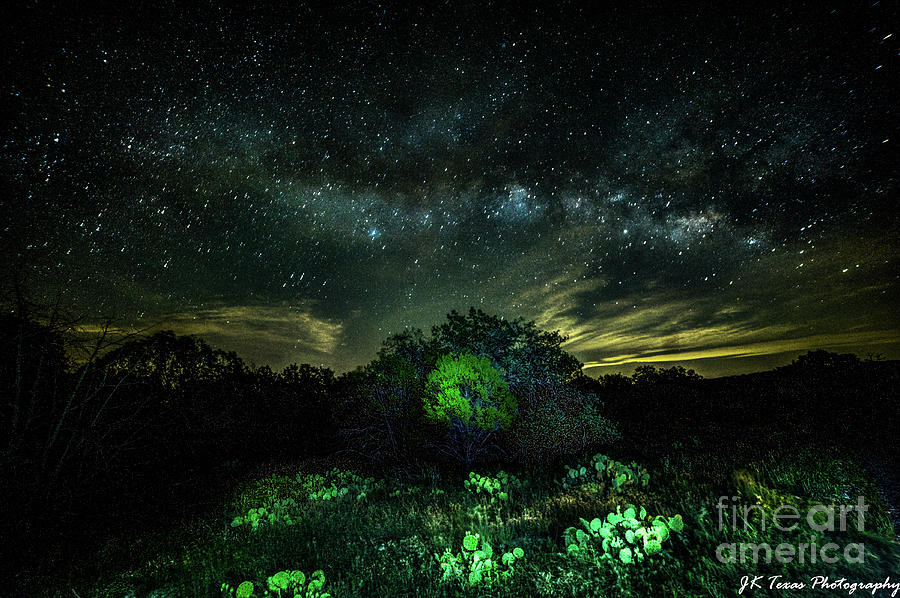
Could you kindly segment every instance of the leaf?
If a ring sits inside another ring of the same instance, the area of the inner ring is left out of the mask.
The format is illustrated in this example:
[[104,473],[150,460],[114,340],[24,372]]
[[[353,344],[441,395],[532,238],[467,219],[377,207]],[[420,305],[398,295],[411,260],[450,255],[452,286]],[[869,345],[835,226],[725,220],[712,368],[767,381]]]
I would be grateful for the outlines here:
[[270,588],[273,589],[283,590],[287,588],[290,584],[291,580],[290,575],[287,571],[279,571],[273,576],[269,579]]
[[483,544],[482,551],[485,555],[485,558],[491,558],[493,555],[493,550],[490,544],[486,541],[484,541]]
[[652,555],[661,551],[661,545],[659,541],[654,539],[651,539],[646,541],[644,545],[644,549],[647,555]]
[[670,535],[669,530],[665,525],[661,526],[657,526],[655,529],[660,542],[662,542],[668,539]]
[[291,579],[294,584],[300,586],[304,585],[306,579],[305,575],[302,571],[298,570],[291,571]]
[[244,581],[239,585],[235,594],[236,598],[250,598],[254,591],[254,584],[250,581]]

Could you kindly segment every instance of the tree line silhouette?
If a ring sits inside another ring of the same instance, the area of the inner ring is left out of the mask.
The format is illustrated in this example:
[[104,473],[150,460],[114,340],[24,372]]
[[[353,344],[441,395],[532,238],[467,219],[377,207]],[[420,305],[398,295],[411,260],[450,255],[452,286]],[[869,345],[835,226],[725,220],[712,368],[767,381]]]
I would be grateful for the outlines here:
[[[467,314],[452,313],[429,333],[411,329],[387,339],[371,363],[339,376],[327,368],[294,364],[277,373],[267,366],[252,368],[234,353],[214,349],[200,339],[167,333],[113,340],[109,325],[87,339],[54,309],[40,320],[21,304],[0,319],[0,473],[4,503],[15,506],[25,529],[23,544],[8,543],[7,550],[23,559],[34,539],[95,522],[101,510],[159,495],[191,473],[232,464],[286,463],[314,455],[352,454],[376,467],[408,467],[429,463],[470,467],[476,461],[501,461],[529,466],[547,465],[597,448],[622,445],[649,455],[664,455],[674,439],[696,436],[775,435],[787,439],[818,434],[868,442],[891,441],[889,423],[897,416],[897,365],[816,350],[773,372],[709,380],[681,367],[639,366],[631,377],[617,374],[594,379],[583,374],[581,362],[562,349],[565,337],[520,319],[509,321],[472,308]],[[456,372],[458,397],[485,402],[466,415],[437,405],[440,369],[464,354],[474,372]],[[492,405],[483,385],[488,377],[507,394],[504,417],[476,425],[477,413]]]

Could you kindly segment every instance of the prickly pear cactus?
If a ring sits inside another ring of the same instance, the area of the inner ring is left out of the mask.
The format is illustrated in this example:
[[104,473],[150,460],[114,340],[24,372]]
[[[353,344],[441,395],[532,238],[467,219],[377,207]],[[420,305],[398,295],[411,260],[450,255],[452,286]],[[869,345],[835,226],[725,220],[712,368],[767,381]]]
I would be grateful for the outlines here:
[[525,556],[524,550],[520,546],[504,552],[495,552],[492,546],[477,533],[470,533],[463,537],[461,553],[454,553],[448,547],[442,555],[434,555],[442,570],[442,583],[456,583],[464,588],[483,589],[491,590],[513,577]]
[[650,517],[644,507],[639,508],[629,504],[623,510],[620,505],[615,512],[608,513],[604,518],[594,518],[591,522],[581,518],[582,527],[569,527],[564,534],[568,556],[593,563],[599,567],[610,566],[621,577],[627,576],[632,568],[636,567],[661,552],[664,543],[670,539],[672,533],[679,533],[684,529],[684,525],[681,515]]

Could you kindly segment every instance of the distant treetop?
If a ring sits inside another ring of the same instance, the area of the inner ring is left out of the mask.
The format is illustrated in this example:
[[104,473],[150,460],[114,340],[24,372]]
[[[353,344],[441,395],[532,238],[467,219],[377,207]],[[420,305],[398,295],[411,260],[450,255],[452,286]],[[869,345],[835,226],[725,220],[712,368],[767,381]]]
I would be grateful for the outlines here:
[[415,367],[420,376],[433,369],[439,357],[448,354],[460,355],[465,353],[488,358],[492,366],[501,372],[511,388],[546,383],[561,384],[569,381],[581,374],[582,362],[562,349],[562,344],[568,339],[558,331],[548,332],[540,330],[533,321],[526,322],[523,318],[508,320],[487,314],[472,307],[466,316],[451,310],[445,323],[432,327],[430,339],[419,329],[409,329],[386,340],[379,353],[379,359],[391,355],[404,358]]

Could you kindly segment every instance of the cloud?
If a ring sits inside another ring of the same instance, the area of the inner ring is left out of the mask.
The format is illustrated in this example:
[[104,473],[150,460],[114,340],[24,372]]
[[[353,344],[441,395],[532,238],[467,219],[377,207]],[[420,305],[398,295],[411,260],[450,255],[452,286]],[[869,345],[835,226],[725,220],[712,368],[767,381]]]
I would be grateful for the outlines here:
[[340,344],[345,324],[317,317],[307,308],[287,306],[224,305],[218,307],[166,314],[159,319],[164,323],[154,327],[151,331],[170,329],[180,335],[196,335],[214,347],[237,352],[242,357],[259,365],[266,364],[278,369],[292,362],[341,367],[345,364],[337,361],[336,350]]
[[838,351],[851,347],[867,346],[896,343],[898,339],[897,334],[890,331],[872,331],[855,333],[826,334],[786,339],[776,339],[752,343],[709,347],[699,346],[694,350],[656,351],[649,351],[645,353],[613,355],[597,361],[591,361],[584,364],[585,369],[604,367],[612,367],[633,364],[679,362],[716,358],[733,358],[754,357],[792,352],[800,353],[813,349],[822,349]]

